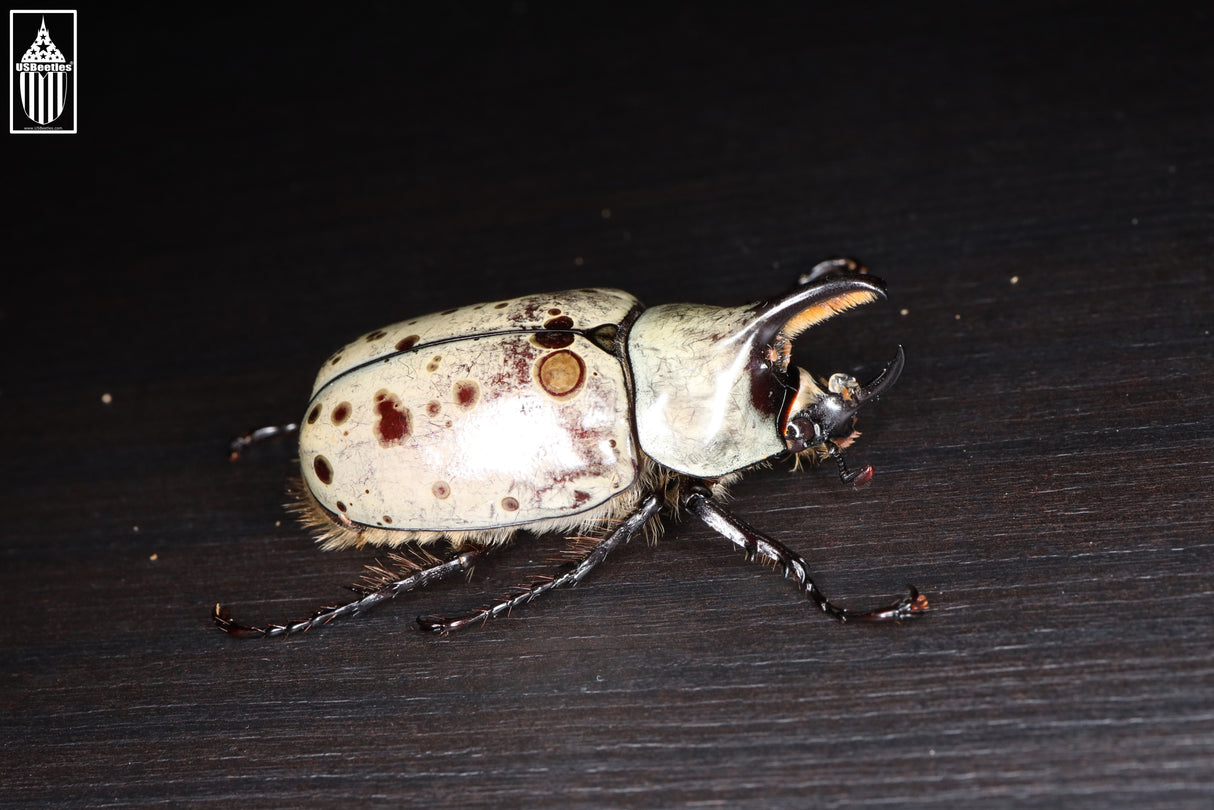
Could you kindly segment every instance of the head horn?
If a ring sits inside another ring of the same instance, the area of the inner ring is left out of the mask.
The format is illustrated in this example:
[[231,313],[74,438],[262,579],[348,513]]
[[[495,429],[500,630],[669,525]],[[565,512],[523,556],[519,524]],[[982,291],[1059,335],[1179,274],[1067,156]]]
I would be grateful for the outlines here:
[[[852,434],[855,418],[860,408],[885,392],[896,382],[905,364],[905,353],[899,344],[895,357],[878,376],[869,383],[856,390],[845,387],[839,392],[829,392],[821,396],[803,413],[794,418],[796,435],[803,446],[823,443],[830,444],[838,440],[844,439]],[[805,425],[806,418],[811,425]]]
[[857,405],[862,405],[878,397],[889,389],[898,379],[904,368],[905,362],[905,355],[903,347],[898,345],[895,356],[880,374],[866,385],[862,387],[856,399]]

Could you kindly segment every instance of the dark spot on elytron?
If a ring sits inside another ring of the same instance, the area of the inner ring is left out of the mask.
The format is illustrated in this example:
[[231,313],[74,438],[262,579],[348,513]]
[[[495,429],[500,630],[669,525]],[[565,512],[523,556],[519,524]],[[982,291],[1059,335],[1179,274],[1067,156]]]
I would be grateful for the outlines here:
[[321,410],[321,406],[318,402],[308,414],[307,419],[308,424],[315,424],[320,416]]
[[387,447],[401,443],[407,439],[411,432],[411,415],[409,409],[402,406],[399,398],[385,389],[380,389],[375,396],[375,409],[380,418],[373,429],[382,447]]
[[574,334],[567,332],[538,332],[532,338],[533,342],[540,347],[550,349],[565,348],[571,345],[574,341]]
[[382,522],[386,524],[390,524],[393,522],[390,516],[386,515],[385,514],[382,518]]
[[342,358],[342,354],[338,354],[333,356],[330,360],[330,365],[334,365],[334,366],[338,364]]
[[441,356],[437,355],[432,358],[432,360],[426,365],[426,370],[429,372],[435,372],[439,368],[439,364],[441,360]]
[[508,306],[508,302],[502,302],[497,304],[493,307],[496,309],[502,309]]
[[453,392],[456,403],[462,410],[468,410],[472,408],[476,405],[479,398],[479,386],[475,381],[469,380],[462,380],[456,382],[453,387]]
[[[569,347],[574,341],[574,334],[562,331],[554,332],[539,332],[534,337],[534,342],[542,347],[553,349]],[[573,328],[573,320],[567,316],[553,317],[543,324],[543,329],[548,330],[565,330]],[[559,309],[554,311],[559,313]]]
[[446,481],[436,481],[432,486],[431,490],[434,497],[441,500],[446,499],[451,495],[451,487]]
[[545,391],[554,397],[565,397],[575,392],[583,385],[585,377],[585,364],[578,354],[568,350],[561,350],[542,356],[536,365],[536,378]]
[[324,485],[331,485],[333,478],[333,471],[327,459],[322,455],[317,455],[314,460],[313,465],[317,477]]
[[548,314],[552,316],[556,316],[561,314],[561,310],[558,308],[553,308],[548,310]]
[[441,406],[439,402],[435,400],[432,400],[426,404],[426,412],[431,417],[437,416],[441,411]]
[[352,407],[350,403],[343,401],[334,408],[331,415],[331,419],[334,425],[340,425],[348,419],[351,413]]
[[573,505],[575,508],[582,505],[588,501],[591,497],[590,493],[584,491],[576,490],[574,492],[574,503]]
[[519,507],[519,502],[514,498],[509,496],[502,499],[500,503],[503,509],[510,512],[518,511]]
[[458,308],[454,309],[449,309],[441,312],[440,315],[446,316],[453,314],[458,311]]
[[403,338],[394,345],[397,351],[405,351],[413,347],[421,337],[419,335],[413,334]]
[[387,335],[386,331],[381,330],[377,330],[370,333],[365,336],[366,343],[373,342],[377,340],[381,339]]
[[335,505],[339,511],[343,512],[343,513],[347,511],[347,507],[342,501],[337,501]]

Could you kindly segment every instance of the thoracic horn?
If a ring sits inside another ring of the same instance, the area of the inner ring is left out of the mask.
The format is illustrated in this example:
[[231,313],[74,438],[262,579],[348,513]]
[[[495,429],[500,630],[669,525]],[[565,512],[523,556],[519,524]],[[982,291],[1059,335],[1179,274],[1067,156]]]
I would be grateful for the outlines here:
[[885,297],[884,283],[872,276],[849,275],[829,277],[797,287],[783,297],[755,307],[756,317],[750,329],[752,345],[757,347],[774,346],[790,341],[810,327],[844,311]]

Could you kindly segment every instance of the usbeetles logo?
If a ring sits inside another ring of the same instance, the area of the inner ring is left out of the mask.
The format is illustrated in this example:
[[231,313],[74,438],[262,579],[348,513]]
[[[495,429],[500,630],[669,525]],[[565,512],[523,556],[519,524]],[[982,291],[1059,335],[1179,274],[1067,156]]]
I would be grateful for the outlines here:
[[10,78],[10,134],[70,134],[76,132],[77,81],[76,64],[76,11],[48,10],[43,11],[13,10],[10,14],[10,53],[13,72]]

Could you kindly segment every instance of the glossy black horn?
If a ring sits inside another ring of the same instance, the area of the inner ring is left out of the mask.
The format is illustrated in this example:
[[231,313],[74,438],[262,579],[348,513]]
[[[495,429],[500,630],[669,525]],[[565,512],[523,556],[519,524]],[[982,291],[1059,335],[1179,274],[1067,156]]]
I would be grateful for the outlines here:
[[905,365],[905,354],[901,345],[899,345],[895,356],[882,372],[870,382],[862,388],[856,400],[858,406],[872,400],[884,393],[897,381]]
[[861,407],[887,391],[897,380],[904,366],[905,356],[900,345],[894,358],[879,375],[867,385],[862,387],[857,395],[848,397],[835,393],[826,394],[818,399],[807,411],[807,415],[816,428],[815,441],[841,439],[851,434],[857,413]]
[[[749,329],[748,342],[755,347],[770,346],[789,322],[798,315],[819,305],[838,299],[845,300],[851,295],[870,296],[869,300],[885,298],[884,283],[872,276],[830,276],[799,286],[780,298],[755,306],[756,317]],[[827,311],[825,317],[834,313]]]

